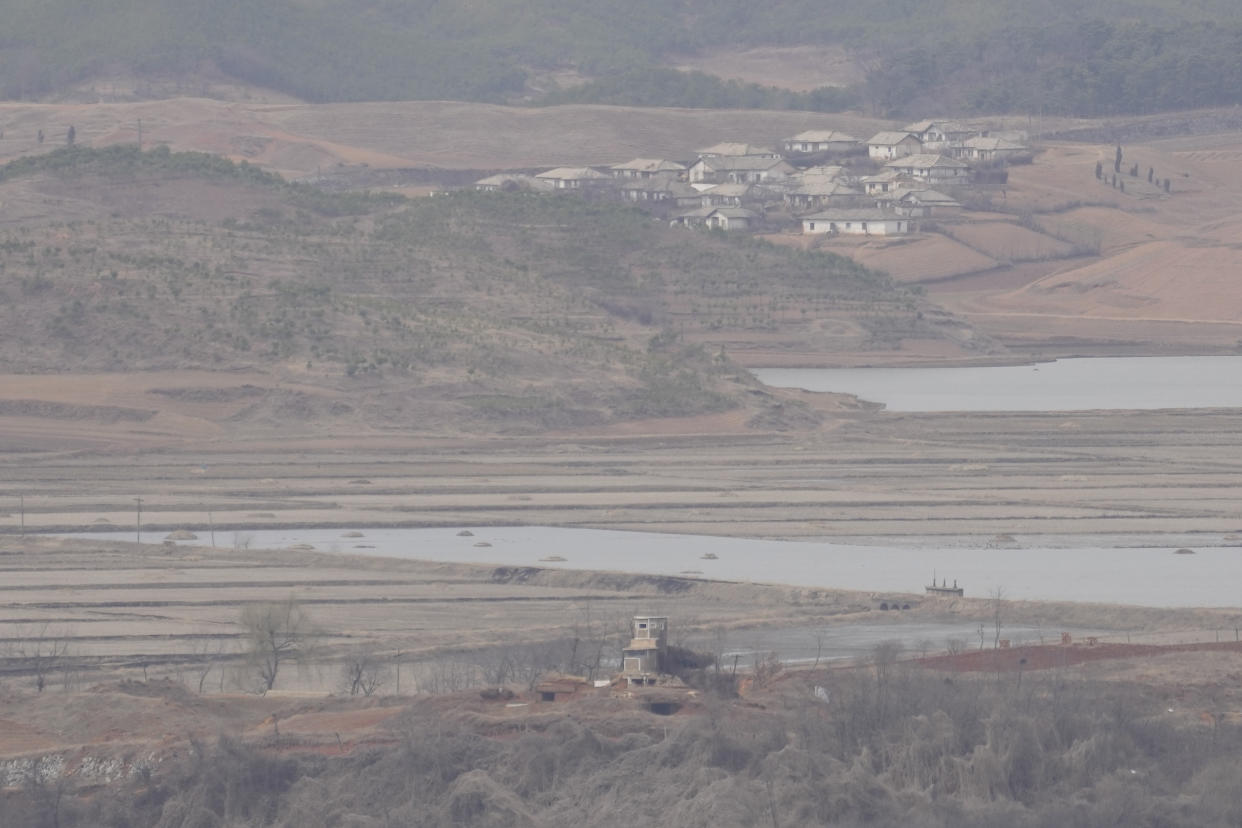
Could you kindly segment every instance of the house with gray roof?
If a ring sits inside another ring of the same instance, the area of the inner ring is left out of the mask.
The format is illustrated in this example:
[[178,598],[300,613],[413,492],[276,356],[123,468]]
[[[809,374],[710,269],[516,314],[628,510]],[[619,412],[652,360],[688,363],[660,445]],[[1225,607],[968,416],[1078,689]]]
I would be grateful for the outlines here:
[[885,164],[885,169],[934,185],[959,181],[969,181],[970,171],[969,165],[945,155],[920,153],[892,160]]
[[909,233],[912,225],[908,219],[893,212],[875,208],[859,208],[837,208],[829,209],[801,217],[802,230],[803,234],[833,234],[875,236],[899,235]]
[[922,144],[918,137],[907,131],[884,131],[872,136],[867,142],[869,157],[876,160],[889,160],[906,156],[921,152]]
[[794,174],[796,169],[778,157],[756,156],[712,156],[701,158],[689,167],[688,176],[690,183],[753,183],[779,180]]
[[846,152],[861,146],[861,140],[855,137],[839,131],[831,130],[808,130],[782,140],[781,145],[783,150],[787,153],[807,154],[829,152]]
[[550,183],[553,189],[560,190],[570,189],[577,190],[602,186],[613,180],[611,176],[588,167],[563,167],[554,169],[535,175],[537,179]]
[[659,175],[670,173],[676,175],[684,173],[687,169],[685,165],[677,162],[661,159],[653,159],[637,158],[630,161],[613,165],[609,168],[615,178],[649,178]]

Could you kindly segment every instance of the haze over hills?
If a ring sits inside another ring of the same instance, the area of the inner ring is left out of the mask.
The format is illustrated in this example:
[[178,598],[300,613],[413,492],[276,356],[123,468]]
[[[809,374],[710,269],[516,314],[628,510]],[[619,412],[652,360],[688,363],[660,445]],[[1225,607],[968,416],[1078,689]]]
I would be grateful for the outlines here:
[[[1228,0],[1189,2],[1122,0],[1084,4],[1062,0],[996,2],[880,0],[874,3],[785,1],[775,4],[642,1],[619,6],[598,0],[569,3],[488,0],[470,5],[406,0],[355,0],[349,3],[279,0],[258,5],[234,0],[166,0],[85,5],[67,0],[3,0],[4,38],[0,42],[0,95],[14,100],[109,94],[107,82],[93,89],[90,82],[120,75],[174,82],[182,93],[203,89],[211,78],[231,78],[310,101],[441,99],[485,101],[572,101],[626,104],[839,110],[861,105],[877,114],[899,116],[977,112],[1040,112],[1089,116],[1237,103],[1242,70],[1233,59],[1242,33],[1242,13]],[[809,90],[798,47],[841,48],[853,63],[825,79],[833,84]],[[711,62],[711,57],[755,48],[770,49],[767,70],[756,73]],[[783,55],[788,57],[788,78],[773,70]],[[701,66],[707,72],[677,72],[675,66]]]

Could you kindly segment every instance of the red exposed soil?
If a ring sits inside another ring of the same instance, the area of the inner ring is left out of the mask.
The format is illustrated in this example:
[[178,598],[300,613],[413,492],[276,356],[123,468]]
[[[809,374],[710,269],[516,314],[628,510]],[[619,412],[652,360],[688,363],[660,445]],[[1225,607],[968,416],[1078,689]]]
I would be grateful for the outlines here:
[[1045,669],[1072,666],[1099,660],[1143,658],[1171,653],[1213,651],[1242,652],[1242,642],[1212,642],[1172,645],[1151,645],[1107,643],[1092,646],[1084,644],[1062,645],[1037,645],[1012,648],[980,650],[951,655],[936,656],[920,659],[919,663],[925,667],[956,672],[978,672]]

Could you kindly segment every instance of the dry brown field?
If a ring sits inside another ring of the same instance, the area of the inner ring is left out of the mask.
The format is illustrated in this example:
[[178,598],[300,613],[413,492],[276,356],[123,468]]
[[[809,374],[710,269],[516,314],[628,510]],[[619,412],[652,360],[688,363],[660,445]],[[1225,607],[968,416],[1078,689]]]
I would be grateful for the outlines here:
[[[251,368],[244,371],[0,377],[0,652],[40,642],[69,647],[44,694],[34,693],[29,663],[0,678],[0,758],[23,758],[102,745],[181,745],[185,735],[229,728],[260,741],[279,727],[318,747],[384,741],[385,708],[322,698],[339,687],[340,662],[359,645],[373,646],[404,673],[402,694],[449,687],[461,664],[481,670],[497,649],[571,635],[588,612],[611,622],[638,611],[670,614],[687,629],[841,623],[873,616],[877,596],[704,581],[544,571],[498,572],[496,568],[325,556],[287,550],[191,549],[161,543],[170,531],[318,526],[365,532],[367,527],[554,525],[781,538],[905,539],[1121,535],[1149,540],[1242,532],[1242,429],[1233,411],[943,415],[893,414],[830,395],[790,394],[826,416],[822,425],[768,432],[733,414],[516,437],[478,437],[348,423],[240,425],[233,417],[243,404],[228,389],[297,385]],[[1032,355],[1233,351],[1242,337],[1242,294],[1231,284],[1242,234],[1242,143],[1235,135],[1126,146],[1126,161],[1172,179],[1169,195],[1135,183],[1123,194],[1094,180],[1094,163],[1111,159],[1112,147],[1049,143],[1030,166],[1014,167],[1005,193],[974,221],[907,240],[822,243],[910,283],[1005,347],[987,358],[1013,360]],[[55,138],[74,123],[81,141],[98,145],[133,141],[141,117],[145,140],[230,155],[297,177],[340,164],[471,169],[610,163],[636,156],[677,155],[726,138],[766,144],[805,128],[830,126],[861,135],[892,125],[859,116],[578,107],[537,110],[447,103],[333,105],[182,99],[116,105],[0,105],[0,159],[34,152],[37,128]],[[240,653],[242,608],[293,596],[323,630],[315,663],[285,675],[280,694],[256,700]],[[1172,611],[1084,605],[1014,606],[1010,618],[1045,617],[1155,640],[1234,627],[1237,611]],[[1165,688],[1200,683],[1206,695],[1229,685],[1238,670],[1197,652],[1181,651],[1081,669]],[[909,342],[892,354],[861,352],[836,356],[841,364],[979,359],[979,354],[943,341]],[[130,526],[142,497],[144,545],[59,542],[30,535]],[[745,364],[816,364],[819,354],[780,352],[757,330],[743,343]],[[986,600],[918,604],[914,617],[987,619]],[[42,219],[72,208],[72,193],[63,193]],[[317,386],[295,389],[319,395],[345,394]]]

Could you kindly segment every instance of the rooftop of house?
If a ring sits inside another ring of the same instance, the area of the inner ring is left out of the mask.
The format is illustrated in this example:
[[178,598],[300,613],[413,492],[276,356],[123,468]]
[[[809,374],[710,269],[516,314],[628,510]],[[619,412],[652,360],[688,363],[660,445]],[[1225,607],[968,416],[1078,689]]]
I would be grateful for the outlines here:
[[779,167],[792,173],[794,168],[781,159],[749,155],[747,156],[723,156],[702,158],[699,162],[709,169],[722,172],[733,171],[764,171]]
[[891,193],[891,200],[897,202],[917,203],[929,206],[961,206],[955,199],[941,192],[930,189],[906,189],[902,188]]
[[904,220],[903,218],[891,212],[876,207],[859,207],[857,208],[835,208],[823,210],[815,213],[801,216],[801,220],[850,221]]
[[748,209],[737,207],[719,207],[712,210],[709,216],[716,215],[732,219],[751,219],[758,218],[758,214]]
[[832,130],[807,130],[784,140],[787,142],[807,142],[811,143],[834,142],[857,142],[860,140],[843,132]]
[[905,157],[891,160],[886,163],[885,167],[895,169],[965,168],[970,165],[947,156],[936,154],[915,154]]
[[775,151],[769,148],[752,145],[748,143],[734,142],[721,142],[706,148],[697,150],[696,154],[701,157],[720,156],[729,156],[778,155]]
[[712,186],[700,191],[703,195],[732,197],[742,197],[748,195],[755,189],[752,184],[744,183],[725,183]]
[[894,146],[908,139],[912,139],[917,140],[917,136],[910,132],[906,131],[884,131],[878,133],[868,140],[867,144],[871,146]]
[[677,162],[661,159],[637,158],[627,162],[612,165],[609,169],[621,171],[630,171],[654,173],[669,172],[677,173],[686,170],[685,165]]
[[567,180],[611,179],[608,175],[601,173],[589,167],[561,167],[537,174],[536,177],[542,179]]
[[1024,150],[1029,148],[1025,145],[999,137],[983,137],[979,136],[965,140],[962,145],[968,148],[986,150]]
[[801,171],[798,175],[802,179],[823,177],[834,178],[840,175],[845,169],[839,165],[820,165],[807,168]]
[[803,179],[788,191],[794,194],[813,196],[835,196],[858,195],[859,191],[848,186],[841,182],[833,180],[813,178],[809,180]]

